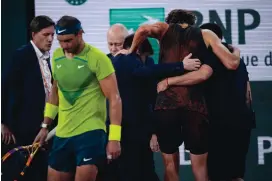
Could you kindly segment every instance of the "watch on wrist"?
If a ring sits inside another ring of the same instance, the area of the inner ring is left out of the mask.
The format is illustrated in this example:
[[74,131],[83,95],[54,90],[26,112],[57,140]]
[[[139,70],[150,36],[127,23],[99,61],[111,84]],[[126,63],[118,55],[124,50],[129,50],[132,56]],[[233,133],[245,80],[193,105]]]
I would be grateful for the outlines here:
[[47,130],[49,125],[45,123],[42,123],[41,126],[41,128],[46,128]]

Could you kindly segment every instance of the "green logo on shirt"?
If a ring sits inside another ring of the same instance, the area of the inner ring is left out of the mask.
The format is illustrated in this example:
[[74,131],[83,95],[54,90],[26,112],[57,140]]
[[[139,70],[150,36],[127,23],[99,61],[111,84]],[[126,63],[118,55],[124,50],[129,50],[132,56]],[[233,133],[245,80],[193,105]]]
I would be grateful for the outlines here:
[[[120,23],[125,25],[129,31],[130,33],[134,33],[138,28],[140,26],[146,24],[152,24],[160,21],[164,21],[165,14],[164,9],[165,8],[131,8],[129,9],[110,9],[110,25],[112,25],[116,23]],[[158,60],[159,50],[159,46],[156,40],[154,39],[150,39],[150,41],[154,50],[154,55],[153,57],[156,63]]]
[[70,5],[74,5],[75,6],[84,4],[87,0],[66,0]]

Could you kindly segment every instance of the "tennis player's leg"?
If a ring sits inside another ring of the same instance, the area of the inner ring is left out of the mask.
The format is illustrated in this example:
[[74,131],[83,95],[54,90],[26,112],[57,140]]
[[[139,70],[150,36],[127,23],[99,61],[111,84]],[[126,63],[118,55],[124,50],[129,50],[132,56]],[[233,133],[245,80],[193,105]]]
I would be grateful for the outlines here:
[[184,110],[183,117],[182,116],[183,122],[183,128],[182,126],[185,145],[185,149],[190,151],[190,157],[192,165],[192,170],[196,181],[208,181],[207,157],[208,155],[208,131],[209,127],[207,118],[197,112],[189,111]]
[[179,151],[177,151],[171,154],[164,153],[162,152],[164,167],[165,165],[165,170],[164,181],[179,181]]
[[64,172],[58,171],[49,167],[48,170],[48,179],[46,180],[51,181],[73,181],[74,179],[74,175],[71,171],[71,173],[67,172]]
[[55,137],[53,143],[52,149],[49,156],[49,162],[48,160],[49,165],[48,172],[48,181],[70,181],[74,180],[74,173],[73,175],[76,166],[75,162],[75,158],[73,153],[72,144],[72,138],[60,138],[56,136]]
[[76,157],[76,166],[77,164],[76,170],[75,181],[95,181],[98,174],[104,166],[106,162],[106,134],[104,130],[93,130],[74,137],[73,139],[73,143]]
[[159,146],[162,153],[164,164],[165,171],[164,180],[167,181],[179,181],[179,147],[182,143],[183,142],[181,129],[181,122],[180,117],[179,110],[160,110],[155,112],[156,116],[157,128],[157,134]]

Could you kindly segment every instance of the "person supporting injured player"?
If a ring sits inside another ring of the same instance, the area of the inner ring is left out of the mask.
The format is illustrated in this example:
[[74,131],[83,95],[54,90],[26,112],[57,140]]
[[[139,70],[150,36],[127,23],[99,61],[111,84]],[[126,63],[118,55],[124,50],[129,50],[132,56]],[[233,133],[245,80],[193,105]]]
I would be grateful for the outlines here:
[[[250,143],[251,131],[256,126],[255,119],[255,115],[251,105],[252,99],[249,79],[247,69],[245,64],[242,60],[239,66],[235,71],[226,69],[222,63],[214,56],[217,61],[213,70],[213,74],[210,79],[206,83],[206,96],[205,96],[209,112],[210,123],[209,126],[209,149],[208,162],[209,180],[214,181],[228,180],[235,181],[243,181],[246,168],[246,158]],[[220,27],[216,24],[211,23],[207,23],[200,26],[201,29],[208,29],[214,32],[222,41],[223,33]],[[224,43],[225,47],[229,47],[229,44]]]
[[[192,163],[192,169],[196,181],[208,181],[207,166],[208,136],[208,129],[207,110],[204,98],[204,94],[201,84],[193,86],[169,86],[167,90],[163,91],[158,94],[155,107],[157,115],[157,133],[160,149],[162,153],[165,167],[165,181],[178,181],[179,177],[178,173],[179,163],[178,147],[185,141],[185,148],[190,151],[190,155]],[[160,43],[160,52],[159,63],[170,63],[174,60],[178,60],[182,59],[191,52],[194,58],[199,58],[203,64],[200,69],[204,72],[208,72],[208,74],[198,74],[199,80],[193,83],[197,84],[207,79],[211,74],[211,68],[213,64],[212,60],[210,56],[212,52],[207,49],[211,47],[213,51],[222,62],[228,69],[235,69],[239,66],[240,60],[240,52],[236,47],[232,53],[222,44],[220,39],[212,32],[208,30],[202,30],[194,26],[196,17],[191,13],[185,10],[176,9],[170,12],[166,19],[166,23],[160,22],[150,25],[143,25],[137,30],[131,47],[128,54],[136,51],[141,43],[148,37],[157,38]],[[183,75],[185,77],[193,72]],[[186,80],[189,82],[195,80]]]

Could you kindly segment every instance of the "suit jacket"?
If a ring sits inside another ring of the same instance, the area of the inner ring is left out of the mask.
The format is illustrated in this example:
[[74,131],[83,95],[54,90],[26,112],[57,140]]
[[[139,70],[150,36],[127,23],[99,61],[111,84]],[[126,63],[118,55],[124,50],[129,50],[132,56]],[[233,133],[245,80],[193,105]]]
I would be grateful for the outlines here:
[[[30,43],[18,49],[17,49],[13,55],[12,60],[2,74],[2,118],[1,122],[9,127],[13,133],[14,133],[18,143],[21,139],[22,144],[31,144],[39,130],[40,130],[40,126],[44,116],[45,98],[45,92],[44,87],[43,80],[38,59],[35,51],[31,43]],[[49,61],[47,65],[50,65]]]

